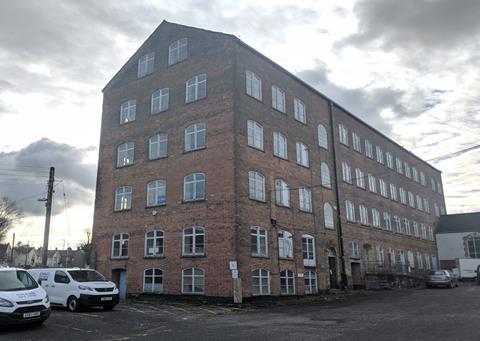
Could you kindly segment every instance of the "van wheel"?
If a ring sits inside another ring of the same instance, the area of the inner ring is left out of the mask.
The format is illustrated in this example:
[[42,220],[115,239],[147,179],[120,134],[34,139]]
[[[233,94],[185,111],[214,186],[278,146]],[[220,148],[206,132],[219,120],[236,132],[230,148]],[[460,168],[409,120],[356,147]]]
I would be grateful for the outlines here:
[[67,302],[67,308],[70,312],[74,312],[78,310],[78,299],[74,296],[70,296]]
[[109,311],[113,310],[114,306],[115,305],[106,305],[102,307],[105,309],[103,310]]

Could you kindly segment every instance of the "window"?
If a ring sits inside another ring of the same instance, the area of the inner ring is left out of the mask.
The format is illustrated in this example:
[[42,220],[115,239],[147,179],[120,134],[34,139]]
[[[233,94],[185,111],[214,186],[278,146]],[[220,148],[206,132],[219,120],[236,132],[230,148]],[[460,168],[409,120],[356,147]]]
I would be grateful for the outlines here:
[[416,195],[416,206],[418,210],[422,211],[423,209],[423,205],[422,198],[418,195]]
[[359,187],[365,189],[365,181],[364,174],[362,170],[358,168],[355,169],[356,179],[356,183],[357,187]]
[[360,223],[363,225],[369,225],[368,210],[364,205],[359,205],[360,219]]
[[354,132],[352,132],[352,141],[354,150],[360,153],[362,153],[361,138]]
[[437,191],[436,190],[436,183],[435,179],[431,178],[430,177],[431,183],[431,187],[433,192]]
[[166,181],[164,180],[158,180],[148,183],[147,188],[147,206],[150,207],[154,206],[163,205],[166,203]]
[[343,144],[348,146],[349,142],[348,141],[348,128],[346,128],[343,124],[339,124],[339,142]]
[[206,97],[207,93],[207,78],[206,74],[202,74],[193,77],[186,82],[186,103],[194,102],[195,101]]
[[442,186],[440,181],[437,181],[437,190],[439,194],[442,194],[443,191]]
[[436,217],[439,217],[440,216],[440,212],[439,207],[435,201],[434,203],[434,212]]
[[468,257],[471,258],[480,258],[480,236],[471,235],[464,239],[467,247],[468,253]]
[[331,180],[329,168],[327,164],[328,163],[322,162],[321,165],[321,185],[327,188],[331,188]]
[[384,211],[383,215],[385,230],[390,231],[392,231],[391,217],[389,213],[385,212]]
[[286,231],[279,231],[278,234],[278,243],[279,257],[282,258],[293,258],[293,239],[292,234]]
[[411,178],[411,170],[409,164],[406,162],[404,162],[404,167],[405,175],[407,178]]
[[261,173],[253,171],[249,171],[249,198],[254,200],[265,201],[265,178]]
[[[59,283],[66,284],[70,283],[70,280],[66,273],[62,271],[57,271],[55,272],[54,281],[55,283]],[[35,287],[32,282],[31,288],[32,287]],[[54,287],[53,285],[52,287]],[[22,282],[23,284],[23,281]]]
[[380,193],[382,197],[388,198],[387,185],[385,181],[383,179],[379,179],[380,189]]
[[276,203],[278,205],[288,207],[290,206],[289,199],[289,187],[288,185],[285,181],[278,179],[276,180],[275,181]]
[[370,192],[375,193],[377,193],[376,186],[376,178],[372,174],[368,174],[368,178],[369,188]]
[[167,155],[167,150],[168,138],[167,134],[161,133],[159,133],[149,138],[149,159],[152,160],[160,158],[168,156]]
[[306,271],[308,272],[304,272],[304,284],[305,294],[316,294],[318,291],[317,286],[316,273],[312,271]]
[[444,206],[441,205],[440,208],[440,213],[441,215],[445,215],[446,213]]
[[164,232],[160,230],[152,230],[154,231],[147,232],[145,235],[145,257],[162,256],[164,253]]
[[379,228],[381,227],[380,218],[380,213],[376,208],[372,208],[372,226],[375,227]]
[[416,168],[414,167],[412,167],[412,172],[413,178],[415,182],[419,182],[418,172]]
[[163,293],[163,271],[159,269],[146,269],[144,272],[143,288],[143,292],[158,293]]
[[376,159],[378,163],[383,164],[384,164],[384,157],[383,150],[380,148],[382,147],[376,146]]
[[120,124],[123,124],[131,122],[135,120],[136,116],[136,100],[130,100],[121,104],[120,113]]
[[299,204],[300,210],[307,212],[312,212],[312,207],[311,190],[305,187],[300,187],[299,190]]
[[203,294],[205,285],[205,273],[203,269],[197,268],[191,268],[182,270],[182,293],[193,294]]
[[399,191],[400,201],[401,203],[406,205],[407,203],[407,198],[405,189],[404,189],[401,187],[399,187]]
[[276,132],[273,133],[274,155],[284,159],[288,159],[288,154],[287,139],[283,134]]
[[402,233],[402,227],[400,218],[398,216],[394,216],[393,218],[395,226],[395,232],[400,233]]
[[415,237],[419,238],[420,236],[418,223],[414,221],[413,222],[413,233]]
[[152,93],[151,98],[151,114],[154,114],[162,112],[168,110],[169,104],[169,88],[164,88],[156,91]]
[[384,250],[383,246],[379,246],[378,248],[377,246],[377,256],[378,264],[382,266],[383,266],[385,262],[384,255]]
[[117,147],[117,167],[122,167],[133,164],[134,160],[134,142],[129,142],[122,144]]
[[200,149],[205,148],[206,136],[206,127],[204,123],[198,123],[190,126],[185,129],[185,151],[191,151]]
[[347,200],[345,201],[346,209],[346,217],[347,221],[351,222],[355,222],[355,210],[354,205],[351,201]]
[[284,270],[280,272],[280,284],[281,294],[284,295],[291,295],[295,294],[294,275],[293,271],[288,270]]
[[261,101],[262,101],[262,82],[261,78],[251,71],[246,70],[246,91],[247,95],[251,96]]
[[312,236],[308,235],[304,235],[302,236],[302,240],[303,260],[304,266],[309,267],[313,267],[316,265],[315,256],[315,244],[314,239]]
[[422,237],[420,238],[427,239],[426,227],[425,224],[420,224],[421,236]]
[[307,167],[309,167],[309,155],[308,150],[305,144],[301,143],[302,142],[297,142],[296,144],[296,148],[297,164]]
[[319,124],[317,128],[318,138],[318,142],[319,146],[325,149],[328,149],[328,136],[327,132],[325,128],[322,124]]
[[398,200],[397,195],[397,189],[395,185],[394,184],[390,184],[390,196],[391,200],[397,201]]
[[284,113],[286,112],[285,105],[285,93],[283,90],[276,86],[272,86],[272,107],[277,110]]
[[367,140],[365,140],[365,155],[369,158],[373,159],[374,158],[373,153],[373,146],[371,142]]
[[346,182],[352,184],[351,169],[351,167],[344,161],[342,161],[342,180]]
[[428,200],[425,198],[423,198],[423,206],[424,210],[426,213],[430,213],[430,206]]
[[358,243],[355,241],[350,241],[349,244],[349,250],[350,258],[359,259],[360,259],[360,255]]
[[269,271],[262,269],[257,269],[252,272],[252,295],[258,296],[261,295],[270,295],[270,275]]
[[333,211],[332,206],[328,203],[324,203],[324,220],[325,228],[333,229],[334,227]]
[[413,193],[409,191],[408,194],[408,199],[410,207],[415,208],[415,197]]
[[187,53],[188,42],[187,38],[182,38],[170,44],[169,49],[169,65],[173,65],[187,59],[187,57],[188,51]]
[[117,234],[113,236],[112,241],[112,258],[124,258],[128,257],[128,253],[129,235],[127,234]]
[[420,172],[420,181],[421,185],[426,186],[426,180],[425,173],[421,171]]
[[251,243],[251,254],[254,256],[267,256],[268,252],[267,243],[267,231],[259,227],[252,227],[250,231]]
[[396,157],[395,161],[396,163],[396,171],[401,174],[403,174],[403,164],[400,158]]
[[254,121],[249,120],[247,121],[248,145],[255,148],[256,148],[260,150],[263,150],[263,127],[258,123]]
[[205,235],[204,228],[200,227],[190,227],[183,230],[183,250],[182,255],[194,256],[199,255],[205,255]]
[[132,193],[132,187],[130,186],[123,186],[117,188],[115,194],[115,211],[127,210],[131,209]]
[[386,152],[386,156],[387,164],[388,168],[393,169],[394,169],[393,161],[393,157],[391,153],[390,152]]
[[411,230],[410,221],[406,218],[404,218],[404,231],[406,235],[411,235]]
[[205,175],[202,173],[194,173],[184,177],[184,201],[192,201],[201,200],[205,199]]
[[153,72],[154,64],[155,54],[153,51],[142,56],[138,59],[138,63],[137,76],[138,78],[143,77]]
[[297,98],[294,98],[294,118],[299,121],[306,124],[306,110],[304,102]]
[[414,253],[411,251],[407,251],[407,255],[408,265],[413,268],[415,268]]
[[396,263],[396,257],[395,250],[392,248],[388,248],[388,254],[389,266],[394,267]]

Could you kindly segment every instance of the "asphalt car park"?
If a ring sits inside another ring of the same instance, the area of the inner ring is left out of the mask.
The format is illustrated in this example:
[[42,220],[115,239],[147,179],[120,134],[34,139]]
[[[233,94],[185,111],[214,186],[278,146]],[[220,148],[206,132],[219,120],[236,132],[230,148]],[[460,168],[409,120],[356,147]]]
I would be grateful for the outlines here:
[[260,340],[348,340],[480,340],[480,286],[475,283],[467,284],[461,283],[457,289],[427,289],[393,290],[353,294],[345,296],[339,295],[339,299],[324,299],[320,296],[308,303],[291,304],[294,300],[279,304],[259,306],[249,305],[240,309],[228,306],[169,302],[146,302],[132,301],[118,305],[112,312],[94,308],[83,311],[72,313],[62,309],[54,309],[49,320],[39,327],[27,326],[3,329],[0,333],[1,340]]

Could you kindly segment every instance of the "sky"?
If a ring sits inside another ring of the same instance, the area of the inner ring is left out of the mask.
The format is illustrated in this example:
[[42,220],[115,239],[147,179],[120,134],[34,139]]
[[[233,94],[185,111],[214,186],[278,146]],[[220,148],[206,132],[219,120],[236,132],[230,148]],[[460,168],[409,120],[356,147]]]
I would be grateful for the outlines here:
[[[476,0],[338,0],[266,1],[174,0],[151,1],[1,0],[0,9],[0,195],[14,199],[23,211],[23,219],[17,220],[7,239],[15,232],[17,240],[39,247],[42,243],[45,207],[38,199],[45,197],[49,166],[56,166],[56,176],[50,247],[76,246],[87,239],[86,231],[92,228],[102,102],[102,89],[118,70],[163,20],[233,34],[293,73],[423,159],[429,160],[477,145],[480,129],[480,2]],[[480,211],[480,148],[459,155],[430,163],[442,170],[447,213]]]

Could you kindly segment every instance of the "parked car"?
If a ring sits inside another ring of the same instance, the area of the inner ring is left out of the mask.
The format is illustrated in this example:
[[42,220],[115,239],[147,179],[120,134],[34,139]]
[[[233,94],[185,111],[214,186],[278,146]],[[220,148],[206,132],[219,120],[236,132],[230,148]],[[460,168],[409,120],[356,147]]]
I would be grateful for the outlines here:
[[479,285],[480,283],[480,265],[478,265],[476,271],[475,270],[476,274],[476,280]]
[[17,268],[0,268],[0,323],[9,325],[23,323],[27,323],[42,324],[50,315],[50,306],[49,297],[45,291],[26,270]]
[[112,310],[119,300],[119,292],[114,283],[106,280],[104,276],[92,269],[69,268],[49,269],[31,269],[29,271],[38,281],[47,292],[50,297],[51,304],[65,307],[70,311],[75,311],[83,307],[102,306],[106,310]]
[[448,270],[433,270],[435,271],[430,271],[427,277],[426,282],[427,287],[434,287],[443,286],[451,288],[458,287],[458,277],[450,271]]

